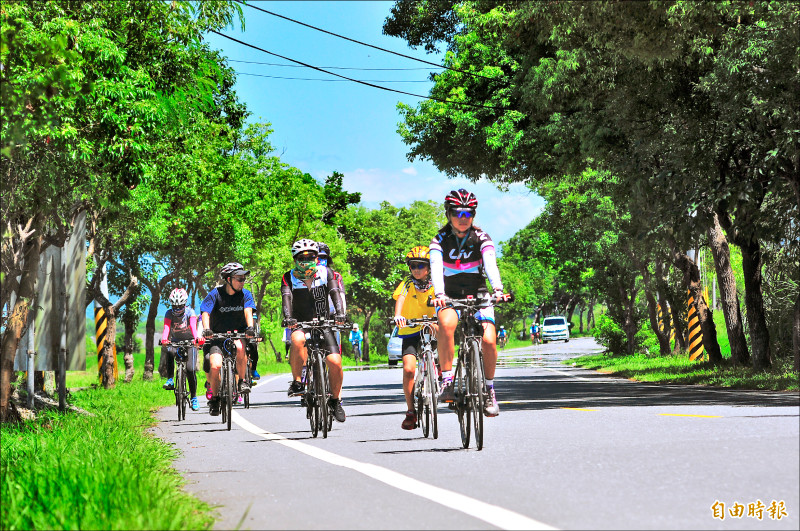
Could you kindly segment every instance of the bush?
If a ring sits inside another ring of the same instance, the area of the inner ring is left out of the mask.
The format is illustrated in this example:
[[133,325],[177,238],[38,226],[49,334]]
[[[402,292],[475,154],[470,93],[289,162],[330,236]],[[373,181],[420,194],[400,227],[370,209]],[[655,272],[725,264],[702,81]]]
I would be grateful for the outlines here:
[[627,352],[627,340],[626,335],[619,325],[615,322],[606,314],[602,314],[597,320],[593,333],[596,341],[606,348],[606,351],[615,354],[621,354]]

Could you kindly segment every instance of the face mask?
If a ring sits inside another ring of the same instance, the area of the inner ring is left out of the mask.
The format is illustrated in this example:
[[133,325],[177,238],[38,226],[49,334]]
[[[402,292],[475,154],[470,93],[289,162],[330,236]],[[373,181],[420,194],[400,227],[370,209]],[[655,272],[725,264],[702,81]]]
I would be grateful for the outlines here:
[[315,272],[317,264],[315,259],[311,261],[295,261],[295,269],[299,274],[298,276],[309,278],[313,276]]

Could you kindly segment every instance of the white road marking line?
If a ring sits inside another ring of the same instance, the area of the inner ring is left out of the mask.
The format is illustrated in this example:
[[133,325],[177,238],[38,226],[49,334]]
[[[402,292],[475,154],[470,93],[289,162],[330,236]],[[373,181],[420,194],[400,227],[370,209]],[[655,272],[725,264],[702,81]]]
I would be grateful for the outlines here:
[[279,435],[268,432],[244,419],[238,412],[234,411],[231,419],[243,429],[255,435],[277,443],[333,465],[353,470],[390,486],[418,496],[481,520],[503,529],[525,529],[548,530],[558,529],[518,513],[470,497],[428,484],[380,466],[357,461],[298,441],[291,440]]
[[583,381],[592,381],[592,380],[578,376],[573,375],[566,372],[561,371],[547,367],[540,367],[546,370],[572,378]]

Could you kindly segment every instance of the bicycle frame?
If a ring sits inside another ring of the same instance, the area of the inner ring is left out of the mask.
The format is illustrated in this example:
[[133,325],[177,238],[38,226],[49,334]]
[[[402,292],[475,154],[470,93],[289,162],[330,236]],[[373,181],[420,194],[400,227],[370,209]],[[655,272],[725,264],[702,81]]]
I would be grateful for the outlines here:
[[211,339],[223,339],[222,349],[221,347],[223,361],[221,369],[220,394],[222,417],[222,422],[227,425],[227,430],[230,431],[232,422],[232,408],[235,394],[234,390],[235,382],[235,363],[237,351],[235,340],[239,339],[243,340],[247,339],[246,334],[235,331],[234,332],[214,333],[211,335]]
[[307,409],[307,413],[313,437],[317,437],[318,433],[322,430],[323,438],[327,438],[328,431],[332,428],[333,412],[329,411],[328,399],[331,395],[331,391],[325,352],[327,347],[324,337],[324,331],[338,329],[343,330],[347,329],[352,325],[342,326],[338,325],[332,320],[316,318],[309,321],[299,322],[295,325],[304,331],[306,340],[307,357],[305,365],[305,374],[302,382],[305,388],[304,395]]
[[421,326],[421,344],[414,384],[414,390],[415,408],[418,420],[422,428],[423,436],[427,438],[432,431],[433,439],[438,439],[438,373],[433,352],[432,341],[434,334],[433,324],[438,322],[436,317],[426,317],[406,320],[409,326]]
[[182,340],[178,341],[168,341],[163,345],[177,348],[174,357],[176,366],[174,384],[174,390],[179,421],[186,419],[186,407],[190,402],[190,398],[187,391],[186,370],[186,362],[188,358],[188,349],[196,346],[194,340]]

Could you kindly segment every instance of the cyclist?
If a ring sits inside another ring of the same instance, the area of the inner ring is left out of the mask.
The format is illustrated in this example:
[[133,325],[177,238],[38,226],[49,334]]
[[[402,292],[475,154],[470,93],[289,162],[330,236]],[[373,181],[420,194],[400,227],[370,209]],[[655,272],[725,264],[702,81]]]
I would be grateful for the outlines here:
[[[222,350],[224,339],[208,340],[212,334],[233,331],[244,331],[248,338],[255,337],[253,322],[253,310],[255,306],[251,292],[243,287],[249,272],[240,263],[232,262],[225,265],[220,271],[220,276],[224,284],[211,290],[201,304],[201,314],[206,342],[204,346],[204,369],[209,375],[212,397],[209,402],[210,414],[215,417],[220,414],[219,394],[220,390],[220,371],[222,364]],[[245,345],[238,339],[234,342],[236,349],[236,368],[240,393],[246,393],[250,390],[245,378],[246,368]]]
[[[305,238],[292,243],[292,254],[295,266],[282,276],[281,294],[284,326],[292,328],[290,352],[290,362],[293,378],[288,391],[289,396],[300,396],[304,391],[301,379],[302,371],[307,359],[307,352],[305,344],[305,332],[297,326],[298,321],[306,321],[316,318],[330,319],[329,296],[334,306],[334,320],[338,323],[344,324],[345,319],[341,289],[335,279],[333,271],[327,267],[317,264],[319,249],[317,242]],[[328,352],[326,357],[329,373],[331,390],[330,405],[338,422],[344,422],[346,417],[340,396],[342,387],[343,373],[340,351],[333,334],[328,329],[324,334]]]
[[421,326],[406,326],[406,320],[426,316],[434,317],[434,308],[427,305],[429,297],[433,296],[433,287],[430,275],[430,249],[426,246],[415,246],[406,256],[406,262],[411,273],[397,287],[393,294],[395,301],[394,320],[399,328],[398,336],[402,338],[403,380],[403,387],[407,408],[406,416],[401,425],[403,430],[411,430],[417,427],[417,415],[415,411],[413,392],[416,367],[421,345]]
[[[318,259],[317,261],[318,265],[324,266],[333,271],[335,282],[339,287],[341,292],[342,308],[342,313],[346,315],[346,298],[344,285],[342,277],[333,267],[333,259],[330,254],[330,250],[327,244],[317,241],[319,249]],[[334,334],[339,348],[339,353],[342,354],[341,339],[339,330],[335,330]],[[329,295],[329,311],[331,315],[335,314],[335,310],[332,299]]]
[[[448,307],[448,298],[462,298],[488,295],[486,284],[487,277],[495,294],[502,295],[503,287],[496,261],[494,245],[489,235],[473,224],[478,202],[474,194],[464,189],[450,191],[445,198],[444,207],[448,222],[433,238],[430,245],[430,263],[435,296],[433,303],[436,307],[439,326],[439,359],[443,377],[441,395],[443,401],[451,403],[454,399],[453,372],[452,365],[454,354],[454,333],[460,316],[452,307]],[[499,414],[493,380],[496,368],[497,354],[494,313],[494,307],[480,309],[475,316],[484,328],[482,345],[487,391],[483,413],[491,418]]]
[[539,322],[534,322],[531,326],[531,340],[533,344],[535,344],[539,342],[540,338],[540,327],[538,323]]
[[501,325],[500,328],[497,333],[497,338],[499,343],[504,344],[507,337],[507,332],[504,327],[505,326]]
[[[196,343],[200,341],[201,336],[197,329],[197,318],[192,308],[185,306],[189,296],[184,288],[176,288],[170,293],[169,300],[171,308],[166,311],[164,318],[164,325],[161,342],[161,355],[167,357],[167,363],[168,379],[164,385],[164,389],[174,390],[174,383],[173,378],[175,367],[174,357],[177,351],[177,347],[166,345],[171,340],[192,340]],[[196,395],[197,387],[196,369],[197,365],[197,348],[193,346],[187,350],[188,357],[186,361],[187,377],[191,399],[191,407],[193,411],[199,410],[199,403]]]
[[354,357],[357,361],[361,359],[361,344],[363,340],[363,335],[359,328],[358,323],[354,324],[349,336],[349,341],[353,347]]

